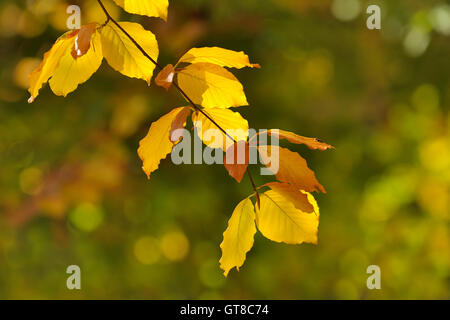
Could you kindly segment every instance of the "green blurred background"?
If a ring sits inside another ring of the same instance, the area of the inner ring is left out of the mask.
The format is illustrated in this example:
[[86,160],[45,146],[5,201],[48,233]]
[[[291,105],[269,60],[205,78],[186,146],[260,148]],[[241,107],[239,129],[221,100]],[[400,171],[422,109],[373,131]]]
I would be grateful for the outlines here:
[[[79,299],[83,298],[142,299],[449,299],[450,276],[449,210],[450,162],[449,108],[450,102],[450,7],[448,1],[270,0],[171,0],[168,24],[161,20],[129,15],[109,2],[108,6],[115,17],[141,23],[156,34],[161,50],[160,63],[172,63],[191,47],[217,46],[249,53],[253,62],[262,64],[262,70],[243,70],[235,73],[244,85],[251,106],[239,109],[253,128],[279,128],[322,139],[336,147],[334,151],[312,152],[302,146],[289,146],[306,158],[329,194],[316,196],[321,210],[319,245],[292,246],[274,243],[257,234],[255,244],[241,270],[224,278],[219,267],[220,241],[235,204],[252,192],[248,179],[237,185],[221,166],[176,166],[166,160],[148,182],[136,152],[152,121],[173,108],[186,104],[177,93],[121,76],[104,63],[96,75],[65,99],[54,95],[46,85],[35,103],[28,106],[27,77],[57,37],[65,31],[68,2],[56,0],[0,1],[0,299]],[[82,24],[105,20],[95,0],[71,1],[82,8]],[[66,267],[73,264],[81,266],[82,291],[69,291],[66,287]],[[378,4],[382,10],[382,31],[366,29],[367,5]],[[382,290],[368,290],[366,268],[372,264],[381,266]]]

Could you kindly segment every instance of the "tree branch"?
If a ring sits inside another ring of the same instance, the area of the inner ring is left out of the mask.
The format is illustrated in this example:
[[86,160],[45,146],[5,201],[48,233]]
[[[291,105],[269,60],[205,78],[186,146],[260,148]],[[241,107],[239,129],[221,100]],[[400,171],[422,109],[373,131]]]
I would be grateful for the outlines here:
[[[107,21],[103,24],[106,25],[110,21],[116,25],[132,42],[141,53],[155,65],[158,70],[162,70],[164,68],[148,54],[131,35],[111,16],[104,5],[101,0],[96,0],[99,4],[107,17]],[[173,82],[173,85],[180,93],[190,104],[195,110],[201,113],[229,138],[235,143],[238,142],[232,137],[209,115],[201,108],[196,105],[193,101],[180,87],[177,83]],[[258,204],[259,207],[259,194],[249,169],[248,167],[246,171],[256,195]]]

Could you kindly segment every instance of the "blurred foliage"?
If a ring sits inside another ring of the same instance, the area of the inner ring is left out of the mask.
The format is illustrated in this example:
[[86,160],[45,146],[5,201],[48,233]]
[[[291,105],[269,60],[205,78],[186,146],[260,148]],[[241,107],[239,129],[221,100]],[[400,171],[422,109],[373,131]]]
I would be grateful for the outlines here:
[[[109,3],[113,16],[142,23],[158,36],[162,64],[174,62],[190,47],[215,46],[245,51],[263,68],[259,71],[237,72],[245,87],[251,107],[240,109],[254,128],[281,128],[325,140],[336,147],[336,151],[317,153],[300,146],[294,148],[304,155],[329,193],[317,197],[321,210],[319,245],[292,246],[273,243],[258,236],[243,268],[224,279],[218,265],[222,235],[234,206],[252,191],[248,179],[237,185],[221,166],[175,166],[167,160],[148,182],[135,150],[154,119],[185,102],[172,89],[168,94],[155,86],[148,88],[144,82],[125,78],[104,64],[99,72],[66,99],[54,96],[47,87],[33,105],[27,105],[27,75],[65,28],[67,2],[57,0],[0,1],[0,298],[80,298],[169,299],[173,298],[340,299],[381,299],[450,298],[450,250],[449,227],[450,197],[450,115],[450,6],[443,0],[376,1],[342,0],[183,0],[171,1],[169,22],[129,15]],[[82,7],[82,23],[105,20],[95,0],[69,2]],[[383,16],[381,32],[367,30],[365,10],[369,4],[380,4]],[[82,269],[82,291],[66,290],[66,268],[73,263]],[[372,264],[382,267],[382,290],[369,291],[366,286],[366,267]]]

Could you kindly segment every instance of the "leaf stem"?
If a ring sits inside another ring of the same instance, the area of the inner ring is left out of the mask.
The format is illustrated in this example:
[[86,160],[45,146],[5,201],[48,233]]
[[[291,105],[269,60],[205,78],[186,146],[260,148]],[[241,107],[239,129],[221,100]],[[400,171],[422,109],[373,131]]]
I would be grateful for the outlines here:
[[[110,21],[113,23],[129,38],[139,51],[157,67],[157,69],[162,70],[163,68],[160,64],[147,53],[139,44],[109,13],[104,5],[101,0],[97,0],[108,20],[103,24],[106,25]],[[196,105],[193,101],[177,83],[173,81],[173,85],[179,92],[190,104],[195,110],[201,113],[229,138],[235,143],[238,142],[232,137],[209,115],[201,108]],[[259,205],[259,194],[249,168],[248,167],[246,171],[250,180],[258,201],[258,207]]]

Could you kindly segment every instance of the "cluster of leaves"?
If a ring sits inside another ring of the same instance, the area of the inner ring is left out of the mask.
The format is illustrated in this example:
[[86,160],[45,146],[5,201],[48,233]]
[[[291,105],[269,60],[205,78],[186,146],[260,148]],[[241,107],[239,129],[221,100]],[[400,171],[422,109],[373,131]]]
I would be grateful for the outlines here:
[[[159,51],[155,35],[137,23],[114,21],[99,0],[107,19],[104,24],[90,23],[77,30],[70,31],[61,36],[45,55],[41,64],[30,76],[30,103],[34,101],[44,83],[48,82],[54,94],[65,96],[89,79],[100,66],[104,57],[110,66],[126,76],[145,80],[150,85],[155,67],[160,70],[155,80],[156,84],[167,89],[173,86],[189,101],[189,106],[176,108],[152,124],[147,135],[140,143],[138,153],[143,162],[143,169],[149,178],[181,139],[174,139],[173,131],[186,127],[187,119],[190,115],[195,127],[202,126],[201,133],[213,128],[221,130],[223,138],[220,142],[203,135],[198,136],[209,148],[222,149],[226,152],[224,164],[230,175],[239,183],[247,171],[255,192],[237,205],[230,219],[221,245],[222,255],[220,262],[226,276],[233,267],[239,268],[243,265],[247,252],[252,248],[256,225],[263,235],[271,240],[290,244],[317,243],[319,208],[310,192],[325,192],[324,188],[317,180],[314,173],[300,155],[278,146],[255,144],[257,136],[249,137],[249,123],[237,112],[230,110],[231,107],[247,106],[248,102],[242,85],[236,77],[225,68],[261,68],[256,64],[251,64],[247,54],[216,47],[195,48],[190,50],[174,65],[168,65],[163,68],[157,63]],[[249,155],[251,147],[257,149],[265,165],[270,168],[270,154],[279,154],[279,169],[275,174],[278,181],[256,188],[248,169],[249,161],[230,161],[229,155],[243,147]],[[113,0],[128,12],[167,19],[168,0]],[[316,139],[299,136],[293,133],[279,130],[270,130],[265,133],[296,144],[304,144],[313,150],[326,150],[333,147]],[[252,201],[251,197],[256,197],[256,207]],[[240,133],[229,135],[229,130]],[[269,189],[261,194],[261,189]]]

